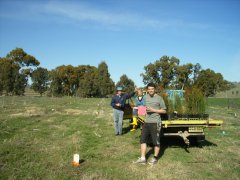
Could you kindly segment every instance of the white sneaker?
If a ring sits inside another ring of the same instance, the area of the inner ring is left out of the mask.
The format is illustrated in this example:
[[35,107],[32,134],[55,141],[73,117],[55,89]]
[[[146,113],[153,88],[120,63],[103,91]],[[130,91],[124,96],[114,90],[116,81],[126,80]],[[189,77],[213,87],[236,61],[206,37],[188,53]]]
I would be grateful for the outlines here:
[[137,158],[139,159],[133,163],[137,164],[146,164],[146,159],[144,159],[140,157],[141,158]]
[[153,165],[157,163],[159,161],[157,159],[153,157],[148,163],[148,164]]

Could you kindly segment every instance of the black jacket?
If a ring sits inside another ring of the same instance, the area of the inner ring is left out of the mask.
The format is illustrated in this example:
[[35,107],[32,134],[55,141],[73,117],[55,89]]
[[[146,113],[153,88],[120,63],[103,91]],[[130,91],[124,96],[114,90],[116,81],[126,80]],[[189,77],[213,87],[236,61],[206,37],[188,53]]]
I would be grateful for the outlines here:
[[[124,111],[124,107],[127,99],[128,99],[134,96],[135,94],[135,92],[128,94],[122,94],[121,96],[117,95],[117,94],[112,97],[111,106],[116,109]],[[116,106],[115,104],[116,104],[119,103],[121,104],[121,107]]]

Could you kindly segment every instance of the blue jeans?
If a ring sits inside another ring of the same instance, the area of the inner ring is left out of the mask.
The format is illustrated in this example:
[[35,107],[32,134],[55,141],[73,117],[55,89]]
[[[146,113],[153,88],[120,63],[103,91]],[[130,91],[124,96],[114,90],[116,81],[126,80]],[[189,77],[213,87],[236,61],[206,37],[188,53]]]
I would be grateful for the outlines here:
[[121,135],[122,133],[123,117],[124,112],[120,110],[114,109],[113,110],[113,114],[114,122],[115,132],[116,136],[117,134]]

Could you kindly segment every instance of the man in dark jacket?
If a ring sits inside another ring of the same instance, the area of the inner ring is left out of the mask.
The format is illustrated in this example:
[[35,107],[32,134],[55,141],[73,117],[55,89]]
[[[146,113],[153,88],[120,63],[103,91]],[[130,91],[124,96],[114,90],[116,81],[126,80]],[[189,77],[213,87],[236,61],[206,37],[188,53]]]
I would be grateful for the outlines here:
[[135,89],[135,92],[128,94],[123,94],[123,88],[121,87],[117,87],[117,94],[115,94],[112,98],[111,105],[113,108],[113,114],[115,130],[115,135],[122,135],[122,126],[123,122],[124,108],[127,98],[128,99],[134,96],[137,89]]

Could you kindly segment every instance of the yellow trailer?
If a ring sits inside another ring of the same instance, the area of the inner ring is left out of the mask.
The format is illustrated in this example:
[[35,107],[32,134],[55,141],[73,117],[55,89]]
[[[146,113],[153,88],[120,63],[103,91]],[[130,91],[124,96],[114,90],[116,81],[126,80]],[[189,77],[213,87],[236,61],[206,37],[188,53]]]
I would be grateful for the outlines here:
[[[185,119],[180,118],[179,119],[169,120],[162,120],[162,125],[161,123],[162,128],[161,133],[162,136],[180,136],[188,146],[190,143],[189,138],[192,137],[196,139],[196,141],[200,141],[205,140],[205,136],[204,131],[205,128],[210,128],[221,127],[223,123],[223,121],[221,120],[217,120],[205,119],[193,118],[189,119],[183,118]],[[137,116],[138,123],[139,125],[144,123],[144,117],[142,116]],[[124,119],[132,119],[132,114],[127,112],[126,112],[124,116]]]
[[207,128],[219,127],[222,126],[223,122],[222,120],[211,120],[207,119],[207,120],[202,119],[188,120],[177,119],[173,120],[163,120],[162,123],[162,135],[165,136],[180,136],[188,146],[190,144],[189,139],[189,137],[196,137],[194,138],[198,141],[204,140],[205,138],[204,129]]

